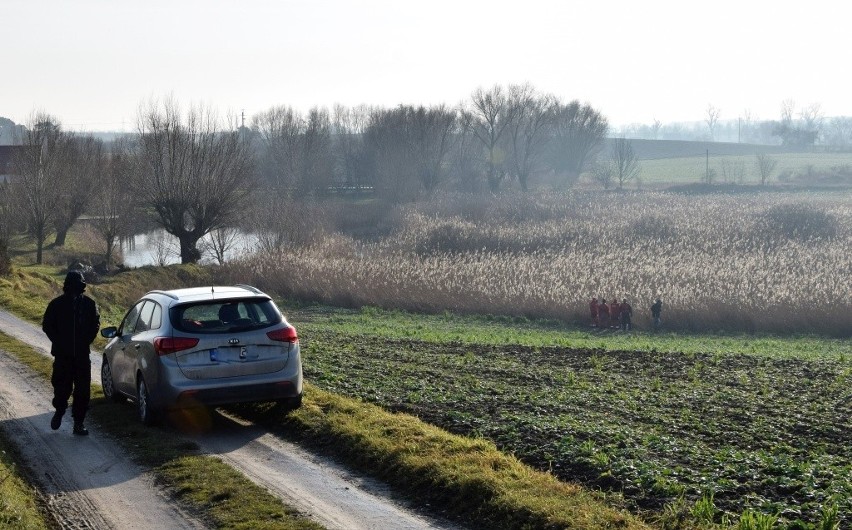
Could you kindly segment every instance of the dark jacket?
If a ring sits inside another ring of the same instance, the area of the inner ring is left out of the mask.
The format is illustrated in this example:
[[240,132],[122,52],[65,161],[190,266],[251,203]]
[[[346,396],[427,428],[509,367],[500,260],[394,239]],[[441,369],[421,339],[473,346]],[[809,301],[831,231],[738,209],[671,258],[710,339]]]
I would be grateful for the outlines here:
[[100,327],[99,315],[95,302],[86,295],[63,294],[50,302],[44,314],[42,328],[52,343],[51,353],[54,357],[63,358],[69,358],[77,356],[84,356],[87,360],[90,352],[89,347],[96,337]]

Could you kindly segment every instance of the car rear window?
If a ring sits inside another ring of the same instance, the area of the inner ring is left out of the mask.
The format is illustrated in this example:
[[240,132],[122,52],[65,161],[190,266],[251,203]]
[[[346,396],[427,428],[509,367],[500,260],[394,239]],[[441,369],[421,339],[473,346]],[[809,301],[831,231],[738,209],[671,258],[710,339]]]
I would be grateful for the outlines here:
[[256,299],[222,300],[215,300],[176,306],[170,309],[170,317],[173,327],[180,331],[191,333],[225,333],[265,328],[280,323],[282,318],[271,300],[263,298]]

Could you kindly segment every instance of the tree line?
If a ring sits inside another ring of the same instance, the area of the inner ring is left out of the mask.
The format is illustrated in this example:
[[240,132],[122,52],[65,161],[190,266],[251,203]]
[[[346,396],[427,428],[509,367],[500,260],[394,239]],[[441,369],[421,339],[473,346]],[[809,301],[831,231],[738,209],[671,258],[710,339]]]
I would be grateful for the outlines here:
[[111,143],[64,129],[59,119],[44,112],[35,113],[21,130],[12,164],[13,180],[0,184],[0,269],[8,266],[8,248],[12,235],[23,232],[35,242],[37,263],[42,263],[44,249],[51,235],[55,246],[63,246],[70,227],[85,213],[106,243],[105,265],[110,266],[118,238],[129,234],[142,217],[149,217],[179,241],[182,263],[197,262],[201,256],[199,241],[207,234],[234,224],[252,204],[261,204],[261,197],[276,197],[267,214],[273,219],[288,201],[317,198],[335,190],[366,190],[388,203],[409,202],[443,189],[497,193],[513,185],[526,192],[539,177],[562,186],[571,186],[595,161],[609,129],[605,116],[589,105],[541,93],[528,84],[475,89],[468,100],[455,107],[399,105],[393,108],[336,106],[331,110],[317,106],[304,113],[287,106],[276,106],[254,115],[248,128],[234,118],[220,118],[213,109],[198,105],[184,110],[171,98],[140,106],[136,132]]

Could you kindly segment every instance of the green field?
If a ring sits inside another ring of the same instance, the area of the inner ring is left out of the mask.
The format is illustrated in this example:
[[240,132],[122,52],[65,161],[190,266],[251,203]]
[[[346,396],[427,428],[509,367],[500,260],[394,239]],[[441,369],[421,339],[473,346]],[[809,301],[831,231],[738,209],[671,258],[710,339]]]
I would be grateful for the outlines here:
[[[703,150],[698,150],[690,156],[646,159],[640,161],[641,169],[640,177],[643,185],[659,186],[677,184],[687,184],[701,181],[705,177],[708,161],[710,169],[716,172],[715,182],[725,182],[722,165],[726,162],[730,164],[741,164],[745,172],[744,184],[758,184],[758,175],[755,164],[755,155],[731,155],[715,153],[710,148],[709,159]],[[769,180],[777,184],[779,174],[790,172],[797,174],[806,174],[809,170],[816,173],[830,170],[837,167],[852,166],[852,153],[781,153],[768,155],[778,163]]]
[[322,388],[411,414],[456,433],[493,440],[502,450],[563,479],[624,495],[623,504],[651,519],[686,504],[693,516],[710,524],[736,520],[741,513],[769,515],[784,524],[820,524],[852,515],[852,465],[847,457],[850,429],[852,362],[849,342],[809,338],[781,341],[765,337],[706,337],[599,334],[558,329],[547,323],[411,315],[370,310],[355,312],[296,310],[290,315],[304,338],[307,378]]

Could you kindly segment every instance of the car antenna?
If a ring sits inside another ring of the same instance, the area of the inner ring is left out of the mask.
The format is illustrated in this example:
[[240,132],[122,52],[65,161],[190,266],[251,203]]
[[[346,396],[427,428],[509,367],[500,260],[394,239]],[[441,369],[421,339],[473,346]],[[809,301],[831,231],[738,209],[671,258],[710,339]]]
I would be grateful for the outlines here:
[[215,299],[215,293],[214,286],[211,285],[211,294],[214,299]]

